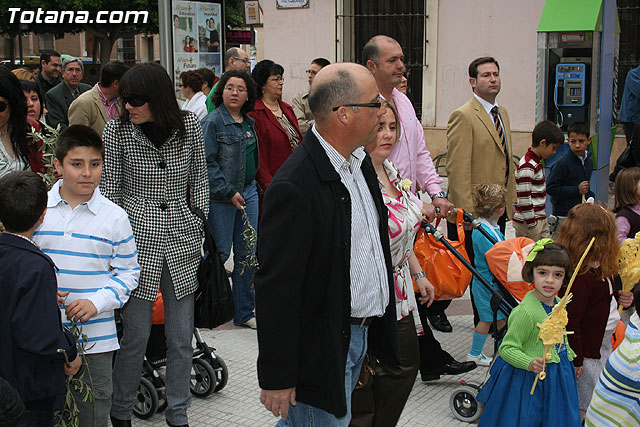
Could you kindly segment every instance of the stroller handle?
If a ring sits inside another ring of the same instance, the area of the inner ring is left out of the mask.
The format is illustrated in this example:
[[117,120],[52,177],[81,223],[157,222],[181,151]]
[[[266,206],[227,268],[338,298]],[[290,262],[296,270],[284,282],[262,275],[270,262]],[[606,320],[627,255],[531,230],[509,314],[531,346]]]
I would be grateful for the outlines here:
[[[470,223],[472,227],[482,233],[484,237],[486,237],[494,246],[498,241],[482,227],[478,219],[474,218],[471,214],[463,210],[463,220],[468,223]],[[454,212],[457,212],[457,210],[462,208],[454,208]]]
[[513,308],[509,303],[505,301],[500,292],[493,287],[477,270],[468,260],[455,249],[447,239],[445,239],[443,233],[438,230],[424,218],[421,222],[421,227],[424,228],[425,232],[432,234],[436,240],[448,249],[472,274],[478,280],[492,293],[492,302],[497,305],[507,316]]

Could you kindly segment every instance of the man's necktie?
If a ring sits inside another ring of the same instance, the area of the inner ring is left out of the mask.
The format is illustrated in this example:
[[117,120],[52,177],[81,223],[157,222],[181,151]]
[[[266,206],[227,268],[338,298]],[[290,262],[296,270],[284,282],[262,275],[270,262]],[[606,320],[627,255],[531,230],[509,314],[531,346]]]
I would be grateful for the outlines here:
[[505,184],[508,180],[509,170],[510,163],[509,154],[507,147],[507,143],[506,136],[499,117],[499,113],[498,106],[494,106],[491,110],[491,114],[503,149],[505,154],[506,162],[506,167]]

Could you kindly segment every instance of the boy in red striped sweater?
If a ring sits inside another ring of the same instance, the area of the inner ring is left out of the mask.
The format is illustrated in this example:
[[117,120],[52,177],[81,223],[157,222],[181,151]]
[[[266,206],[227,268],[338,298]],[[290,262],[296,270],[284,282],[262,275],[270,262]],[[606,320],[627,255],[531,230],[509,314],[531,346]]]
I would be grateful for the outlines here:
[[536,241],[542,238],[550,237],[549,228],[545,212],[546,194],[546,187],[544,169],[541,163],[541,159],[546,159],[554,155],[558,146],[564,142],[564,134],[558,126],[550,121],[542,121],[535,126],[532,135],[532,145],[527,152],[521,159],[515,173],[517,193],[517,200],[514,208],[513,225],[517,237],[528,237]]

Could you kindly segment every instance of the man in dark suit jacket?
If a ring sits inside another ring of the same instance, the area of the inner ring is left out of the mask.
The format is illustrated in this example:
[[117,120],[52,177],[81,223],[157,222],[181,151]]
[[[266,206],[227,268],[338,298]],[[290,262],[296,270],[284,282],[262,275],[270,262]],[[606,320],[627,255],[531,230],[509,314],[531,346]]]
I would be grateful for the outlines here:
[[60,76],[61,72],[61,58],[59,53],[53,50],[46,50],[41,52],[40,59],[40,69],[34,79],[40,90],[43,97],[48,91],[56,86],[61,80]]
[[91,89],[91,86],[81,82],[83,75],[83,65],[79,58],[69,57],[62,62],[62,75],[63,81],[46,93],[45,97],[47,110],[48,112],[46,118],[47,124],[55,128],[60,123],[62,129],[66,128],[69,124],[68,119],[68,111],[71,104],[79,95]]
[[397,342],[392,271],[387,222],[387,215],[371,160],[362,147],[375,140],[380,113],[380,101],[375,81],[369,72],[361,65],[341,63],[325,67],[315,78],[309,100],[316,122],[301,144],[277,172],[265,194],[259,240],[259,269],[255,278],[255,291],[259,349],[258,372],[262,402],[274,415],[283,417],[279,424],[291,426],[310,425],[310,417],[318,425],[347,426],[351,418],[350,401],[366,351],[389,363],[397,363]]

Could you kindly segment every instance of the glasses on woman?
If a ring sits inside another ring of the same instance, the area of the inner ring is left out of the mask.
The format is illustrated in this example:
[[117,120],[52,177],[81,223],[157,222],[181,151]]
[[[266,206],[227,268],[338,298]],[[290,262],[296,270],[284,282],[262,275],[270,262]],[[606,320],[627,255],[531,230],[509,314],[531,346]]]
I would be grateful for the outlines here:
[[133,107],[140,107],[147,103],[149,100],[146,96],[140,95],[132,95],[127,97],[123,97],[123,103],[128,104]]
[[309,75],[314,75],[314,77],[317,73],[318,75],[318,71],[310,70],[312,69],[309,69],[305,70],[306,74]]
[[229,93],[237,92],[239,94],[243,94],[247,92],[247,89],[246,89],[242,87],[233,87],[228,86],[224,87],[224,90]]
[[270,81],[272,81],[280,83],[280,82],[284,82],[284,77],[282,76],[274,76],[267,79]]
[[8,105],[9,104],[3,101],[0,101],[0,113],[5,111],[7,109]]

